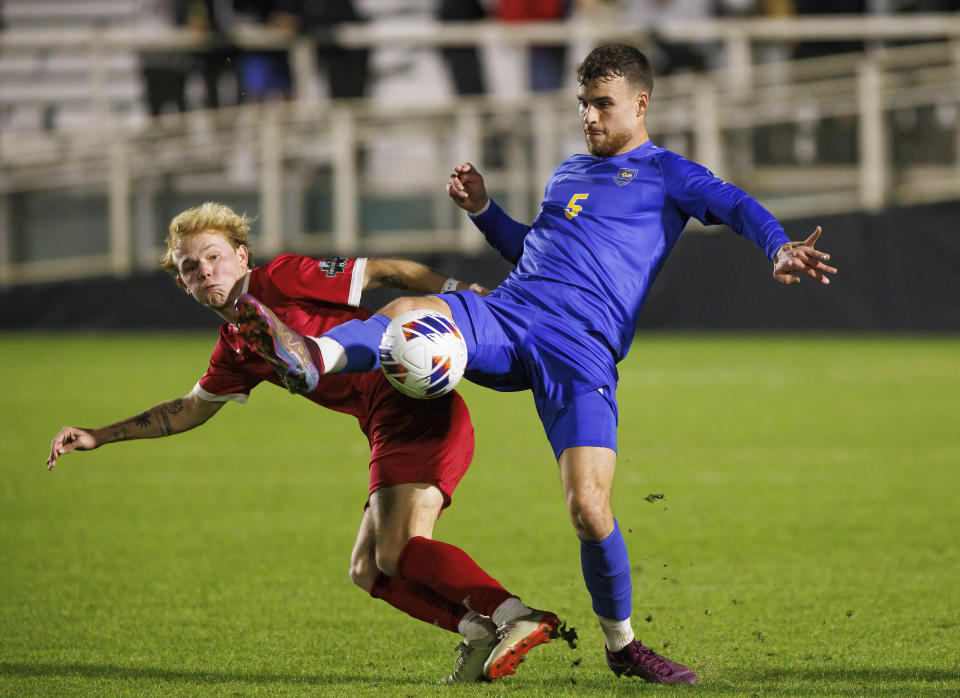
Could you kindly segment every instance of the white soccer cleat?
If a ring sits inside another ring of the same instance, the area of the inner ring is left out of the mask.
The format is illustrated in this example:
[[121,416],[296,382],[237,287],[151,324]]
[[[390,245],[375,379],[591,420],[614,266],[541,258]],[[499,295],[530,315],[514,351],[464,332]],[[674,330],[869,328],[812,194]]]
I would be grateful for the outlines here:
[[469,683],[487,680],[484,674],[485,663],[499,641],[498,633],[492,631],[487,637],[476,641],[465,640],[457,645],[456,649],[460,652],[453,673],[440,679],[437,683],[442,684]]
[[484,676],[491,680],[514,674],[517,666],[524,660],[524,655],[536,646],[549,642],[552,637],[558,636],[560,621],[555,614],[545,611],[533,610],[532,612],[505,624],[498,631],[500,640],[487,659],[484,668]]

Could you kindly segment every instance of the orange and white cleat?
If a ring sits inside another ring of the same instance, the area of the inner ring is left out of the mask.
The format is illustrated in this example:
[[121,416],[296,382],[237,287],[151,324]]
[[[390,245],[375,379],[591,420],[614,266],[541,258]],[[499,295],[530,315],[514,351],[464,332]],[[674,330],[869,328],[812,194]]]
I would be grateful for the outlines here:
[[500,640],[489,656],[484,666],[484,676],[490,681],[514,674],[518,665],[523,662],[527,653],[539,645],[549,642],[551,638],[558,636],[560,621],[556,615],[550,612],[535,610],[529,613],[505,624],[498,629]]

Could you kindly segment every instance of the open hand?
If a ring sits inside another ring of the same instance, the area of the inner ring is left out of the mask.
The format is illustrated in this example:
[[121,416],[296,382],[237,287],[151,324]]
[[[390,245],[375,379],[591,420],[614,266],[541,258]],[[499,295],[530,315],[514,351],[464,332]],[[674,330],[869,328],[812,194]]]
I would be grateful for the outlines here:
[[837,274],[837,269],[824,263],[830,259],[830,255],[820,250],[816,250],[814,246],[821,233],[821,227],[818,226],[812,235],[802,242],[792,242],[786,243],[777,251],[774,261],[773,277],[777,281],[786,285],[800,283],[801,277],[805,275],[818,280],[825,285],[831,282],[826,274]]

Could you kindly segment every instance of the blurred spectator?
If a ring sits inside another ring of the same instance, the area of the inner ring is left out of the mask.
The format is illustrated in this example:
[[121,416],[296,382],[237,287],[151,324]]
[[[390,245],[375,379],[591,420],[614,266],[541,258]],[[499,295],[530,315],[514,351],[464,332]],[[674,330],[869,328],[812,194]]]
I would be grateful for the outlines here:
[[[240,51],[238,59],[238,67],[241,95],[244,101],[260,102],[267,99],[288,98],[292,95],[292,81],[288,50],[264,50],[248,51]],[[292,36],[300,26],[302,15],[301,3],[297,0],[235,0],[235,9],[237,13],[259,24],[277,29]]]
[[641,28],[653,28],[654,49],[649,54],[656,75],[664,75],[683,70],[703,71],[707,64],[707,53],[704,47],[687,43],[674,43],[656,34],[655,25],[663,20],[694,19],[709,18],[712,14],[714,3],[710,0],[624,0],[623,9],[623,21],[629,25]]
[[[233,16],[232,2],[228,0],[176,0],[188,5],[187,26],[209,40],[208,50],[193,54],[193,64],[199,71],[204,83],[206,100],[204,106],[208,108],[215,108],[237,104],[239,99],[236,70],[237,51],[227,36],[227,32],[232,24]],[[225,99],[221,99],[221,91],[226,92]]]
[[[485,94],[486,88],[483,70],[477,48],[469,45],[461,47],[442,47],[441,53],[453,80],[455,91],[460,95]],[[436,16],[443,21],[475,21],[484,19],[487,15],[479,0],[440,0]]]
[[[181,112],[186,110],[185,89],[186,78],[192,62],[189,54],[183,52],[157,51],[142,51],[139,56],[141,72],[143,76],[149,111],[154,117],[171,108]],[[157,23],[172,27],[182,27],[187,25],[189,12],[188,2],[180,0],[146,0],[140,14],[150,23]]]
[[[546,91],[559,89],[564,83],[567,49],[567,45],[549,45],[545,46],[531,46],[529,56],[530,88],[535,91]],[[567,0],[499,0],[496,13],[498,20],[506,22],[545,21],[562,21],[567,17],[569,9]]]
[[367,21],[356,9],[353,0],[300,0],[303,20],[303,31],[313,34],[321,40],[317,55],[319,65],[327,73],[330,95],[333,99],[362,97],[366,95],[370,76],[370,51],[366,48],[348,48],[323,42],[324,34],[340,23]]
[[[223,23],[229,21],[230,9],[224,0],[144,0],[142,10],[148,22],[152,20],[170,26],[187,28],[209,42],[207,50],[197,52],[145,51],[140,54],[141,69],[144,79],[149,109],[154,116],[171,107],[182,112],[190,106],[186,98],[186,80],[194,70],[198,70],[205,86],[204,100],[200,106],[215,108],[221,105],[220,90],[221,82],[235,86],[234,63],[235,52],[224,38]],[[237,103],[235,87],[234,94],[227,102]]]

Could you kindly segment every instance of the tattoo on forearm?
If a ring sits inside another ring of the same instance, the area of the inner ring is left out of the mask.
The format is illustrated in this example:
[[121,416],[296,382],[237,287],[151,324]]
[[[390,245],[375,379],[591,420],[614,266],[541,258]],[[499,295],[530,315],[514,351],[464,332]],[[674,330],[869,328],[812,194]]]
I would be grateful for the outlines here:
[[164,436],[170,435],[173,431],[171,424],[167,415],[168,408],[161,406],[158,409],[159,416],[162,421],[161,428],[161,435]]
[[184,407],[183,399],[178,398],[168,403],[167,411],[172,415],[178,414],[183,411]]
[[408,289],[407,285],[399,274],[388,274],[377,277],[377,279],[381,285],[394,288],[403,289]]
[[151,425],[151,421],[149,411],[146,411],[134,417],[135,424],[142,429],[148,429]]
[[114,430],[112,437],[112,441],[121,441],[129,439],[129,432],[126,426],[121,425],[118,429]]

